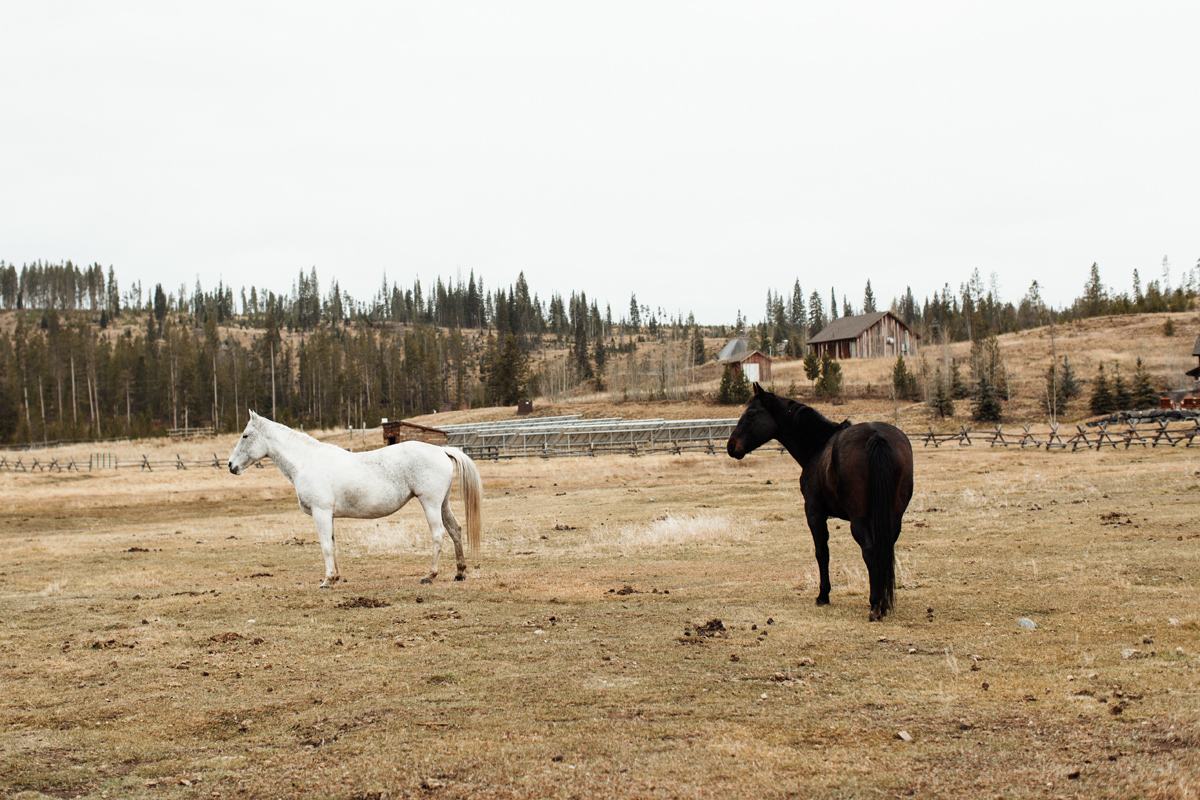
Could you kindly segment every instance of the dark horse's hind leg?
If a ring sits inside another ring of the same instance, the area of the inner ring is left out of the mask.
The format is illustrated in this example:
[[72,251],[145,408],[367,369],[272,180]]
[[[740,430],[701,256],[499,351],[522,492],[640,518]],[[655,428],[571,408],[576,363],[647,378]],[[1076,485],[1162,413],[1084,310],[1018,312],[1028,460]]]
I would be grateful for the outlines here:
[[870,608],[869,621],[879,621],[885,615],[887,610],[884,606],[883,601],[882,576],[876,575],[872,567],[872,550],[868,522],[861,520],[851,520],[851,529],[853,537],[860,547],[863,559],[868,571],[870,591]]
[[807,519],[814,542],[815,554],[818,563],[820,578],[819,593],[815,601],[818,606],[829,604],[829,594],[831,587],[829,575],[829,533],[826,516],[807,514]]

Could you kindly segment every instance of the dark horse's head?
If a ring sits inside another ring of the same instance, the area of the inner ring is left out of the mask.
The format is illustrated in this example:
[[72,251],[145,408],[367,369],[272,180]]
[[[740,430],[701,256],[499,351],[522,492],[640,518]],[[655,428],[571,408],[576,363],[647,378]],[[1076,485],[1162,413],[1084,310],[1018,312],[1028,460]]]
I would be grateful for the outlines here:
[[765,443],[777,437],[779,430],[779,420],[786,409],[787,400],[763,389],[757,382],[753,386],[753,393],[727,444],[728,455],[739,460]]

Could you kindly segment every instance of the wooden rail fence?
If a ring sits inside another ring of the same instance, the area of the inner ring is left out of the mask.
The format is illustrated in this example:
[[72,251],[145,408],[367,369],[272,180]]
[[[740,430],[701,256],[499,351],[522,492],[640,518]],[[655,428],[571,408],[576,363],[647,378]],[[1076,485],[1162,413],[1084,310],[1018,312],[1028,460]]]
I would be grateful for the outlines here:
[[[963,425],[957,432],[941,432],[907,433],[914,445],[938,448],[945,445],[1074,451],[1167,446],[1200,446],[1200,419],[1132,419],[1075,426],[1073,431],[1061,429],[1058,424],[1035,428],[1030,424],[1021,424],[1016,430],[997,425],[991,430],[969,430]],[[553,449],[524,430],[519,441],[491,440],[464,448],[474,457],[483,459],[561,456],[593,456],[606,453],[640,455],[654,452],[678,454],[689,450],[715,454],[724,452],[724,438],[732,428],[733,420],[675,422],[665,427],[675,431],[675,435],[664,437],[662,421],[633,421],[626,427],[608,422],[568,437],[557,432]],[[227,460],[214,453],[212,458],[188,459],[177,453],[173,459],[143,455],[139,458],[119,459],[112,453],[93,453],[84,462],[81,457],[21,454],[0,452],[0,471],[63,473],[137,468],[141,472],[198,468],[227,469]],[[471,434],[486,437],[491,433],[476,425]],[[267,458],[256,465],[259,469],[272,462]]]
[[[142,472],[152,472],[156,469],[186,470],[190,468],[209,468],[227,469],[229,463],[216,454],[210,459],[186,459],[178,453],[174,458],[151,460],[149,456],[143,455],[139,458],[121,460],[111,453],[91,454],[86,462],[74,456],[52,457],[36,457],[28,459],[23,455],[12,459],[9,454],[0,453],[0,471],[25,472],[49,472],[53,473],[95,471],[136,468]],[[259,469],[272,463],[269,457],[254,465]]]
[[1075,451],[1080,449],[1099,450],[1107,447],[1128,449],[1133,446],[1149,447],[1168,446],[1200,446],[1200,420],[1177,421],[1161,419],[1140,421],[1100,422],[1092,426],[1076,425],[1074,432],[1060,432],[1059,424],[1052,424],[1046,429],[1032,430],[1033,425],[1020,425],[1020,432],[1006,431],[999,425],[988,431],[968,430],[963,425],[958,432],[936,432],[931,428],[924,434],[908,434],[912,442],[937,448],[944,444],[953,443],[960,446],[985,445],[992,447],[1043,448],[1047,450],[1058,449]]

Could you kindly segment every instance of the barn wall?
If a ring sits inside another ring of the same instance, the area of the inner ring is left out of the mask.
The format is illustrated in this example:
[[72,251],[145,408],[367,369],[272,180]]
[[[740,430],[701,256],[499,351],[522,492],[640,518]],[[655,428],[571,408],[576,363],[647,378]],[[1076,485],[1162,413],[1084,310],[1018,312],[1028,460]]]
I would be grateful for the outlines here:
[[745,375],[744,364],[754,364],[758,366],[759,377],[758,382],[765,384],[772,380],[771,365],[771,359],[760,352],[755,351],[740,361],[730,363],[735,374],[740,375]]
[[407,423],[390,423],[383,424],[383,437],[385,445],[389,445],[407,441],[421,441],[445,447],[448,441],[448,435],[444,432]]
[[[856,338],[817,343],[812,346],[818,356],[828,355],[835,359],[895,357],[900,354],[913,354],[913,340],[910,332],[897,318],[886,315]],[[890,344],[886,341],[890,336],[893,340]]]

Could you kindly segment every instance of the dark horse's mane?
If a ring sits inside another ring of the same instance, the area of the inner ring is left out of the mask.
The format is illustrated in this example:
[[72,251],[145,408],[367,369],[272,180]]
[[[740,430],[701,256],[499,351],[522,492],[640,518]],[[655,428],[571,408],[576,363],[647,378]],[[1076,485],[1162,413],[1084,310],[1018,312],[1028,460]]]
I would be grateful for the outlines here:
[[795,416],[797,422],[808,424],[817,424],[834,432],[838,430],[850,427],[851,423],[848,419],[838,423],[827,417],[814,407],[789,399],[788,404],[788,413]]
[[849,420],[838,423],[828,418],[817,409],[795,400],[783,398],[778,398],[785,401],[783,417],[791,429],[789,433],[802,435],[807,444],[821,447],[836,433],[852,426]]

